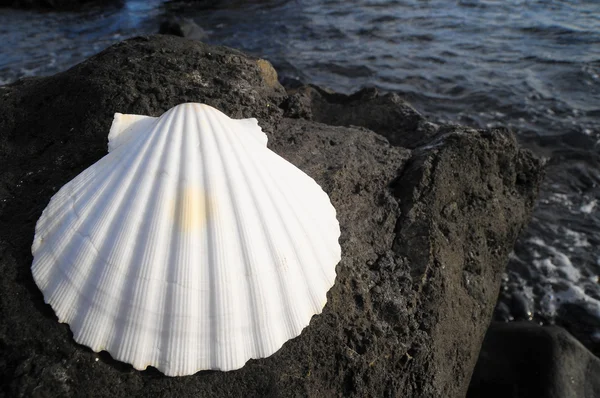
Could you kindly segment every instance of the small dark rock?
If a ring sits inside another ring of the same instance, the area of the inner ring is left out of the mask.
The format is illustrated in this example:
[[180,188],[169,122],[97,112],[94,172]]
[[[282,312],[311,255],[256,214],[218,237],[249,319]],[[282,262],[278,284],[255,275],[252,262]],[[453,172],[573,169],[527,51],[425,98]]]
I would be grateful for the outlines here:
[[359,126],[367,128],[386,137],[392,145],[402,146],[411,149],[423,145],[434,137],[438,129],[436,125],[427,121],[409,104],[394,93],[382,95],[374,88],[365,88],[352,95],[332,93],[313,85],[309,85],[298,88],[290,89],[289,101],[283,105],[287,117],[303,117],[326,124],[344,126]]
[[283,76],[279,79],[281,84],[285,89],[290,90],[297,89],[305,85],[300,79],[292,77],[287,76]]
[[187,18],[171,18],[168,20],[163,22],[160,27],[159,34],[173,35],[193,40],[205,40],[207,37],[206,32],[191,19]]
[[582,343],[586,347],[597,356],[600,356],[600,339],[598,338],[597,331],[600,330],[600,321],[597,316],[595,307],[587,308],[585,302],[580,303],[563,303],[558,310],[557,323],[566,329]]
[[594,398],[600,396],[600,360],[596,357],[564,329],[556,326],[540,326],[532,322],[519,322],[509,323],[493,322],[487,332],[469,388],[467,398],[496,398],[519,397],[554,398]]

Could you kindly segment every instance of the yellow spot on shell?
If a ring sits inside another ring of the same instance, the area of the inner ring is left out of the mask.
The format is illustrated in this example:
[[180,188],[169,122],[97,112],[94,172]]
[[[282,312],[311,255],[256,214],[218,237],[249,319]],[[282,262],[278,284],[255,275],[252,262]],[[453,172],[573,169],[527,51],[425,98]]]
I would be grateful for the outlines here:
[[206,225],[207,216],[206,212],[207,198],[206,192],[198,186],[187,186],[178,190],[176,198],[172,199],[170,203],[170,213],[174,222],[176,227],[185,232],[195,231],[202,228]]

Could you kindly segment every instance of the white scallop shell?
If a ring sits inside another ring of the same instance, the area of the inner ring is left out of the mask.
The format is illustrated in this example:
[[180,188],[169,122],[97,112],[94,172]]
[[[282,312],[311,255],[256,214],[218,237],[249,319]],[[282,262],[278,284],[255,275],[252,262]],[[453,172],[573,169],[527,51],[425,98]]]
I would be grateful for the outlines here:
[[311,178],[266,147],[267,138],[254,119],[233,120],[214,108],[199,104],[181,104],[157,118],[116,114],[109,136],[109,153],[63,187],[51,200],[37,224],[32,250],[34,279],[61,322],[69,323],[76,341],[98,351],[103,350],[140,370],[152,365],[168,375],[188,375],[204,369],[234,370],[243,366],[249,358],[268,357],[307,326],[312,316],[321,312],[336,275],[335,268],[341,257],[339,224],[327,194]]

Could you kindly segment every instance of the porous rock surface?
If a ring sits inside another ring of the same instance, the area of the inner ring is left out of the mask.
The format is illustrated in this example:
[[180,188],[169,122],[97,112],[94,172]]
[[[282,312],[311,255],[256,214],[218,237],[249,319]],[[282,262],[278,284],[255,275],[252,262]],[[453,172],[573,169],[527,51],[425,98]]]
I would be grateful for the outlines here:
[[[477,131],[458,126],[434,126],[397,97],[367,90],[354,97],[336,96],[308,86],[290,95],[277,82],[277,75],[268,62],[232,50],[174,37],[160,35],[126,40],[67,71],[51,77],[27,79],[0,88],[0,317],[0,357],[1,391],[10,396],[161,396],[304,397],[365,396],[464,397],[499,290],[500,278],[514,241],[529,216],[541,177],[541,163],[527,151],[520,150],[512,134],[501,130]],[[337,265],[337,278],[322,314],[314,317],[306,329],[269,358],[249,361],[242,369],[230,372],[204,371],[188,377],[170,378],[151,368],[143,372],[75,343],[67,325],[59,323],[32,280],[30,247],[36,222],[54,192],[106,153],[107,136],[114,112],[157,115],[182,102],[204,102],[234,117],[256,117],[269,137],[269,147],[311,175],[331,197],[341,226],[342,261]]]
[[600,360],[563,328],[556,326],[541,326],[533,322],[515,322],[511,323],[493,322],[487,332],[468,392],[467,398],[535,397],[542,398],[594,398],[600,396]]

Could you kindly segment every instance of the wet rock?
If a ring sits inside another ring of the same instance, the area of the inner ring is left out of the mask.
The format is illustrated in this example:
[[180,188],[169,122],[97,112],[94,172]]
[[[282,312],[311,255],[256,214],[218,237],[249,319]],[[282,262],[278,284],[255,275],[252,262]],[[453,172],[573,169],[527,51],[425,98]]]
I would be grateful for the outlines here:
[[521,322],[507,323],[493,322],[486,335],[467,395],[468,398],[532,397],[547,398],[555,397],[568,398],[591,398],[600,396],[600,360],[596,357],[564,329],[556,326],[540,326],[532,322]]
[[600,337],[597,330],[600,330],[600,320],[597,315],[597,308],[585,302],[579,303],[567,303],[562,304],[559,309],[557,319],[557,324],[563,327],[588,349],[595,355],[600,357]]
[[382,95],[374,88],[366,88],[352,95],[347,95],[336,93],[331,93],[316,86],[309,85],[290,90],[290,96],[283,106],[288,117],[301,117],[332,125],[347,126],[360,126],[365,127],[386,137],[391,144],[412,149],[424,144],[430,140],[438,130],[438,126],[425,120],[412,106],[393,93]]
[[203,40],[207,38],[206,32],[191,19],[187,18],[179,18],[173,17],[168,20],[163,22],[160,27],[159,32],[161,34],[165,34],[188,38],[194,40]]
[[[0,88],[0,274],[0,371],[3,375],[3,392],[17,396],[42,391],[90,396],[261,396],[284,397],[379,396],[464,397],[498,292],[500,279],[514,241],[530,214],[540,180],[540,162],[517,145],[513,135],[503,130],[479,131],[457,126],[432,126],[398,98],[369,91],[337,101],[335,95],[318,91],[297,104],[298,113],[291,113],[293,98],[277,83],[277,75],[269,63],[233,50],[171,36],[159,35],[128,40],[110,48],[70,70],[51,77],[23,80]],[[233,117],[256,117],[269,137],[269,147],[313,177],[330,196],[340,219],[342,258],[324,311],[298,336],[269,358],[250,360],[242,369],[230,372],[205,371],[189,377],[167,378],[153,368],[142,372],[74,343],[67,325],[60,324],[32,280],[30,247],[36,222],[51,196],[63,185],[106,153],[106,138],[114,112],[159,115],[179,102],[205,102]],[[353,109],[354,116],[342,117],[343,110]]]

